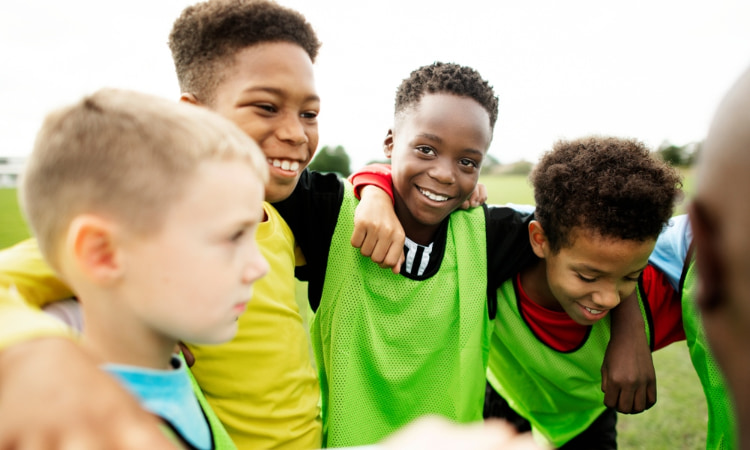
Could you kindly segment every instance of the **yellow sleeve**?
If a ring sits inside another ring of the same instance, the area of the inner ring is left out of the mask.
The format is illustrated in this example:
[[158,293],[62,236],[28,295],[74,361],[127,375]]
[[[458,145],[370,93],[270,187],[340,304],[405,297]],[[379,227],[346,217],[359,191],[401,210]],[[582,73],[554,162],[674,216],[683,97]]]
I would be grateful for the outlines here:
[[71,297],[72,292],[55,274],[42,257],[35,240],[27,240],[9,248],[0,251],[0,349],[17,342],[37,337],[48,336],[72,336],[70,330],[58,320],[41,312],[40,308],[45,304]]
[[34,239],[28,239],[4,250],[0,251],[0,288],[10,289],[13,285],[21,298],[28,304],[40,308],[46,304],[73,296],[71,289],[61,281],[51,267],[45,261]]

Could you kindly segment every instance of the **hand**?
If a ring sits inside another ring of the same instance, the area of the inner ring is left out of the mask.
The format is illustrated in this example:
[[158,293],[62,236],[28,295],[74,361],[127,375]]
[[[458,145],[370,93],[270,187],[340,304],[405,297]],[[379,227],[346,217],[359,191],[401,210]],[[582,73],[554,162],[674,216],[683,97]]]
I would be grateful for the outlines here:
[[485,185],[481,183],[477,183],[474,190],[469,198],[461,204],[460,209],[466,210],[471,208],[476,207],[486,202],[488,197],[487,193],[487,189]]
[[385,440],[378,448],[385,450],[418,450],[422,449],[439,450],[453,450],[463,448],[477,450],[502,449],[506,450],[541,449],[535,442],[530,433],[518,434],[513,427],[503,421],[494,419],[474,424],[456,424],[440,417],[434,416],[427,416],[416,420]]
[[646,337],[644,323],[635,292],[611,312],[611,337],[604,358],[601,370],[602,376],[602,390],[605,394],[604,402],[607,407],[614,408],[620,413],[629,414],[639,413],[654,406],[657,397],[656,376],[650,348]]
[[142,409],[136,400],[125,391],[114,379],[97,367],[93,360],[77,345],[68,339],[48,337],[36,339],[12,346],[0,352],[0,449],[44,449],[48,448],[89,449],[175,449],[159,428],[160,420]]
[[398,274],[405,259],[403,250],[405,235],[403,228],[395,213],[391,197],[375,186],[365,186],[361,192],[361,200],[355,211],[354,224],[354,230],[351,240],[352,246],[359,248],[362,255],[370,258],[382,268],[391,268],[394,273]]

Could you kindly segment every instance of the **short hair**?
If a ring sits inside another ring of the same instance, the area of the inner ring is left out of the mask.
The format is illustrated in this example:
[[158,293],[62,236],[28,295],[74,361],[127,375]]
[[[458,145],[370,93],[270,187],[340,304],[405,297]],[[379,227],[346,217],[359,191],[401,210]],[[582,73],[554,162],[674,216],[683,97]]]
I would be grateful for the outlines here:
[[544,230],[553,252],[573,245],[571,233],[574,228],[592,230],[604,237],[641,241],[657,238],[673,213],[675,202],[680,198],[682,184],[679,173],[663,161],[653,155],[643,143],[637,140],[612,137],[590,136],[573,140],[561,140],[555,143],[551,151],[545,153],[530,175],[536,203],[536,217]]
[[57,250],[74,216],[87,213],[99,214],[117,221],[129,230],[142,235],[158,232],[170,204],[180,199],[201,163],[207,160],[237,160],[247,163],[257,174],[259,183],[265,185],[268,176],[265,158],[255,143],[231,122],[205,108],[130,91],[103,89],[73,104],[54,111],[47,115],[38,134],[23,176],[19,195],[24,214],[38,241],[40,249],[52,266],[57,268]]
[[263,43],[286,42],[300,46],[314,62],[321,45],[312,27],[301,13],[268,0],[208,0],[187,7],[175,21],[169,36],[169,44],[181,90],[192,93],[203,103],[210,104],[214,99],[216,87],[222,82],[227,68],[233,66],[235,55],[247,47]]
[[423,66],[411,72],[410,76],[402,81],[397,90],[395,104],[395,115],[399,114],[410,108],[416,107],[425,94],[445,93],[475,99],[487,112],[490,119],[490,128],[494,129],[498,114],[498,99],[494,92],[493,87],[473,68],[452,63],[435,62],[432,64]]

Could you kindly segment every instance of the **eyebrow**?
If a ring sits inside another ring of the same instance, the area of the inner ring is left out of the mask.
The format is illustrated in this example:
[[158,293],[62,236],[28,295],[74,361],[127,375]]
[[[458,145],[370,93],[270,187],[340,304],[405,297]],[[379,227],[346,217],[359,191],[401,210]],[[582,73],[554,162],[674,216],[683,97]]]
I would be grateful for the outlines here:
[[[258,86],[260,87],[251,87],[243,90],[243,92],[249,93],[250,92],[265,92],[280,96],[284,95],[284,91],[278,88],[272,87]],[[320,97],[317,95],[312,95],[305,98],[305,101],[320,101]]]
[[[578,268],[577,270],[581,270],[592,273],[597,274],[605,274],[605,272],[593,267],[586,264],[581,264]],[[645,269],[648,265],[648,263],[647,262],[644,266],[629,273],[630,274],[631,274],[645,270]]]

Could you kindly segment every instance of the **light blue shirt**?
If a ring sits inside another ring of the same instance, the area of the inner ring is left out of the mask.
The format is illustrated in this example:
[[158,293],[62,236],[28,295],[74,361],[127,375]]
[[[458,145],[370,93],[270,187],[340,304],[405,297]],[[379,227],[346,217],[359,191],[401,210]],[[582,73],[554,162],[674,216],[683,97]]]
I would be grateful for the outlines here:
[[174,370],[160,370],[117,364],[104,364],[103,369],[115,376],[131,393],[139,399],[141,404],[145,409],[162,418],[175,428],[181,437],[198,449],[212,449],[211,430],[195,395],[185,366],[179,358],[173,356],[172,363]]
[[662,271],[668,278],[674,288],[678,289],[685,261],[692,239],[692,232],[687,215],[680,215],[672,218],[659,236],[657,240],[656,246],[649,259],[650,263]]

